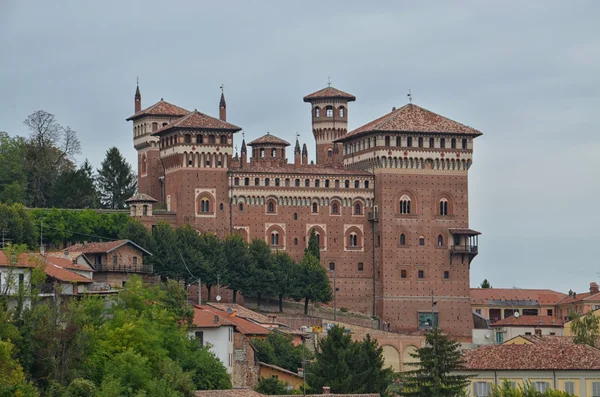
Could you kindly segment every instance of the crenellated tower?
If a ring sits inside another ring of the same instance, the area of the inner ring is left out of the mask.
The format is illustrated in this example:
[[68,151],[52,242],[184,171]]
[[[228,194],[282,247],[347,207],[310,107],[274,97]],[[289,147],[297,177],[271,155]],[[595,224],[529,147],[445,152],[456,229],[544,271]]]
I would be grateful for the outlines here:
[[348,103],[357,100],[354,96],[330,86],[303,97],[304,102],[311,103],[312,124],[312,128],[316,143],[316,163],[322,165],[326,164],[342,166],[343,158],[339,150],[336,152],[334,141],[344,136],[348,130]]

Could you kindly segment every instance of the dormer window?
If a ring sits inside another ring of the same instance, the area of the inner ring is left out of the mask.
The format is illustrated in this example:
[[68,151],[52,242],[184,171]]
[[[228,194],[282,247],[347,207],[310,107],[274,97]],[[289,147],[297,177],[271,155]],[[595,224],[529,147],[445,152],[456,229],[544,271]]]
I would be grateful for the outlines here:
[[333,107],[331,106],[327,106],[326,109],[326,117],[333,117]]

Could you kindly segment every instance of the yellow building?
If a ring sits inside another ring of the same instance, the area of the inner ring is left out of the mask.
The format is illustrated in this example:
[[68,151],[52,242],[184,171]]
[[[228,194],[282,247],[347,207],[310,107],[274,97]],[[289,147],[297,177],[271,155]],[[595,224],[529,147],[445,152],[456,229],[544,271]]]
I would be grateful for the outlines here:
[[579,293],[570,291],[568,295],[557,303],[557,315],[567,321],[569,316],[572,313],[576,313],[582,316],[590,311],[592,311],[600,309],[600,293],[598,284],[592,281],[590,284],[589,292]]
[[298,389],[302,387],[304,381],[303,376],[299,374],[274,365],[267,364],[259,361],[259,378],[267,378],[274,377],[283,382],[287,384],[289,389]]
[[555,389],[569,392],[580,397],[591,397],[600,396],[600,350],[584,345],[573,344],[571,338],[555,336],[526,336],[522,335],[512,339],[501,345],[486,346],[464,352],[465,368],[461,373],[473,375],[469,388],[469,396],[484,397],[488,395],[492,385],[502,385],[505,380],[516,385],[522,385],[528,381],[538,390]]
[[[564,324],[563,335],[566,336],[573,336],[572,334],[571,327],[574,320],[570,321],[569,321]],[[597,317],[600,317],[600,309],[596,309],[592,311],[592,314]]]

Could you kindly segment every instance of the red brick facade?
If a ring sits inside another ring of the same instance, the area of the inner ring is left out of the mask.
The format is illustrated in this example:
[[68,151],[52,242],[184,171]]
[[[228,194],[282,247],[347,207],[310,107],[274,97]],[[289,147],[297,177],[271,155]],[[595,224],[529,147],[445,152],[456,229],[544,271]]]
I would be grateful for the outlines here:
[[[477,253],[476,232],[468,229],[468,169],[471,164],[473,141],[479,132],[413,105],[403,107],[347,134],[348,104],[355,97],[329,87],[304,98],[310,103],[317,150],[317,164],[308,164],[306,145],[302,151],[297,141],[292,164],[288,164],[285,148],[289,143],[268,134],[242,147],[241,158],[233,152],[233,134],[241,128],[195,111],[166,125],[151,135],[160,151],[160,168],[149,167],[146,176],[140,176],[140,193],[153,194],[152,183],[141,180],[160,181],[163,165],[165,170],[163,190],[158,197],[174,215],[177,225],[188,223],[200,231],[211,231],[223,236],[231,232],[241,233],[249,241],[255,238],[265,239],[274,249],[284,250],[297,260],[301,259],[312,228],[319,234],[322,266],[335,271],[337,286],[337,306],[376,315],[397,331],[414,331],[423,326],[432,309],[432,291],[441,327],[458,338],[469,339],[472,327],[469,281],[470,262]],[[158,116],[137,112],[138,120]],[[161,110],[175,113],[178,108]]]

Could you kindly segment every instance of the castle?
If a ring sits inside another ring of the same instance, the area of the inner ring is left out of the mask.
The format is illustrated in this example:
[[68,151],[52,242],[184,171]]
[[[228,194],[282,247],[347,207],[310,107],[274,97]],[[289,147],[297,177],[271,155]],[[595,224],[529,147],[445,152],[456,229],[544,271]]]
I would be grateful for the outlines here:
[[[240,153],[234,153],[233,136],[242,129],[227,121],[227,106],[223,92],[219,103],[219,118],[181,108],[162,100],[142,110],[139,85],[135,95],[135,114],[126,120],[133,122],[134,146],[138,153],[138,177],[139,195],[131,203],[131,212],[149,226],[164,219],[175,225],[189,224],[201,232],[210,231],[222,236],[236,231],[249,241],[256,238],[264,239],[275,250],[284,250],[296,260],[301,260],[312,229],[316,232],[321,251],[321,262],[337,285],[337,306],[374,315],[390,325],[391,330],[411,332],[430,327],[432,321],[459,339],[470,340],[472,325],[469,277],[470,263],[477,254],[479,232],[469,229],[468,208],[468,171],[472,165],[473,141],[481,132],[410,103],[386,114],[352,131],[348,131],[349,103],[355,101],[355,96],[329,86],[302,98],[310,105],[317,164],[309,163],[307,145],[295,142],[292,163],[286,157],[288,142],[269,133],[242,145]],[[152,203],[158,200],[167,211],[152,211]]]

